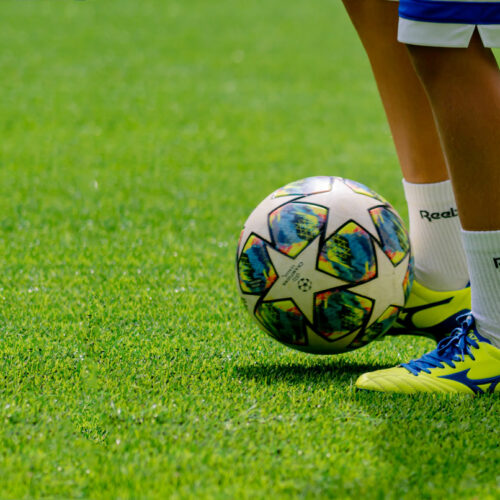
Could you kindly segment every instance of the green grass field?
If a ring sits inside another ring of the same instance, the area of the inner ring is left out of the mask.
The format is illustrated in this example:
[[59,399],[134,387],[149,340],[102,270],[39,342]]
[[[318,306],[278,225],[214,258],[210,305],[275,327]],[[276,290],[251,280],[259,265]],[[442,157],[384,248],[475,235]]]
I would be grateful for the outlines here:
[[339,2],[319,0],[237,2],[125,0],[76,1],[68,0],[20,1],[1,1],[0,62],[2,81],[0,175],[0,498],[230,498],[499,498],[499,399],[494,397],[409,397],[355,392],[352,385],[359,373],[419,356],[433,345],[430,341],[411,338],[379,341],[357,352],[329,357],[316,357],[289,350],[262,334],[240,305],[234,278],[234,253],[240,229],[253,207],[271,191],[290,181],[312,175],[342,175],[365,183],[382,193],[406,216],[397,161],[367,61]]

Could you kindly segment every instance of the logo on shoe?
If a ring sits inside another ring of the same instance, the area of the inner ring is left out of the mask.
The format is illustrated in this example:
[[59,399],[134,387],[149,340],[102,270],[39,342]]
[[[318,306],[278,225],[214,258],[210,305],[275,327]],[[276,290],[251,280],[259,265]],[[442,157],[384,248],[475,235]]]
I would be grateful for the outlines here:
[[[494,393],[496,387],[500,381],[500,376],[495,376],[487,378],[481,379],[472,379],[467,376],[470,368],[465,370],[447,375],[438,377],[441,378],[452,380],[463,384],[470,388],[475,394]],[[489,387],[484,389],[478,386],[483,385],[487,385],[488,383]]]
[[425,219],[432,223],[435,220],[446,219],[456,217],[458,216],[458,212],[456,208],[451,207],[450,209],[442,212],[430,212],[426,210],[420,210],[420,215],[422,219]]

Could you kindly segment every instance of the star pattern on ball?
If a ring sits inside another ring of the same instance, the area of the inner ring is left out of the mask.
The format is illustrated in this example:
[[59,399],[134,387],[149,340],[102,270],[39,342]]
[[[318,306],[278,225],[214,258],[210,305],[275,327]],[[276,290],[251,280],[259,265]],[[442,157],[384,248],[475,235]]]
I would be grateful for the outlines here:
[[[361,284],[350,287],[349,290],[357,294],[368,297],[377,297],[371,312],[370,318],[367,327],[376,321],[385,310],[390,306],[394,306],[403,307],[405,303],[405,294],[403,284],[408,267],[410,257],[410,253],[395,267],[389,258],[378,244],[375,244],[375,248],[377,264],[377,276],[369,281]],[[383,289],[383,293],[379,292]]]
[[370,209],[384,205],[384,203],[377,199],[363,194],[357,193],[339,179],[335,179],[331,191],[316,194],[308,196],[304,201],[326,207],[328,210],[328,216],[325,234],[330,235],[334,233],[348,222],[353,220],[353,209],[355,206],[356,212],[355,223],[361,226],[373,236],[376,241],[380,242],[380,238],[377,230],[369,211]]
[[[294,259],[271,247],[267,248],[270,259],[278,277],[263,298],[264,302],[279,300],[290,299],[294,302],[311,324],[313,324],[315,295],[317,292],[337,288],[351,283],[337,278],[316,269],[317,259],[321,237],[318,236],[300,253]],[[309,283],[311,287],[306,289],[298,284]],[[290,281],[295,283],[290,287]]]
[[271,195],[260,203],[251,214],[248,219],[249,220],[258,221],[258,224],[251,225],[246,223],[240,238],[240,244],[238,250],[238,256],[240,256],[247,240],[252,233],[258,234],[259,237],[271,243],[271,236],[268,221],[268,214],[272,213],[277,208],[293,200],[302,198],[305,196],[301,194],[294,194],[294,195],[274,197]]

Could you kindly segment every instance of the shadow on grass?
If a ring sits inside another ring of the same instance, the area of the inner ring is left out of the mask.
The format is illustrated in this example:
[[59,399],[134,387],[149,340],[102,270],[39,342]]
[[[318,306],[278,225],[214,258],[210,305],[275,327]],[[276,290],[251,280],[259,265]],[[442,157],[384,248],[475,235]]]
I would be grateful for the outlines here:
[[234,367],[235,374],[240,377],[256,380],[260,383],[270,385],[279,383],[300,384],[330,384],[334,381],[347,383],[351,381],[361,374],[366,372],[389,367],[394,365],[388,364],[375,364],[358,363],[354,361],[340,360],[335,360],[334,362],[300,363],[259,363],[243,365],[238,365]]

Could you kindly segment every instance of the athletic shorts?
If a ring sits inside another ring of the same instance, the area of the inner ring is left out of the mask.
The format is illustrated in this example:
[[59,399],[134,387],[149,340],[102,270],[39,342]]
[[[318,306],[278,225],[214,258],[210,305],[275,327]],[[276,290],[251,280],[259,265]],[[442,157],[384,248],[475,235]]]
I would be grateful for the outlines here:
[[481,1],[470,0],[399,0],[399,18],[398,41],[408,44],[443,47],[467,47],[476,27],[485,47],[500,47],[500,0]]

